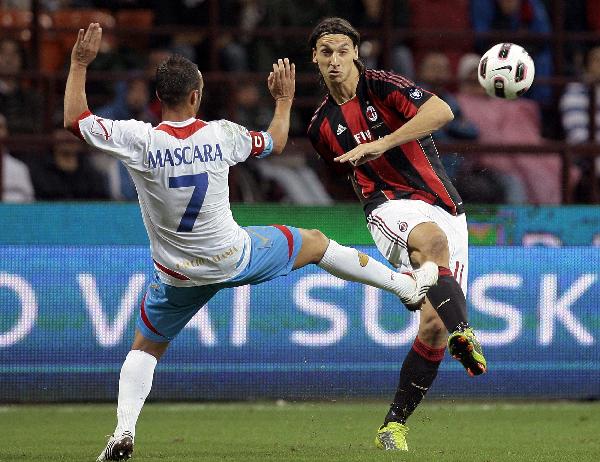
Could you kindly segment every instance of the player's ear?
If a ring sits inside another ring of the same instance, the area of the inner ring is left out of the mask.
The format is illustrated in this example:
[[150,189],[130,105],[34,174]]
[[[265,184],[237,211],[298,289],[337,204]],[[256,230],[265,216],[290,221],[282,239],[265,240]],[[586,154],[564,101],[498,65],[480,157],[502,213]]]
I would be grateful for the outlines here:
[[312,50],[312,62],[316,64],[317,64],[316,54],[316,50],[314,47]]
[[357,44],[354,48],[355,56],[355,58],[353,59],[358,60],[359,58],[359,49]]

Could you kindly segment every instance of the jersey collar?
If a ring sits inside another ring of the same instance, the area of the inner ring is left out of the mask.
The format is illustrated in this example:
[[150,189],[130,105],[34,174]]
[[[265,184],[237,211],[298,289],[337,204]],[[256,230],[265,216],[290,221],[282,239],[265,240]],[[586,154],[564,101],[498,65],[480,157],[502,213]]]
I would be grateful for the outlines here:
[[183,121],[162,121],[159,125],[165,124],[174,127],[184,127],[199,120],[194,117],[193,117]]

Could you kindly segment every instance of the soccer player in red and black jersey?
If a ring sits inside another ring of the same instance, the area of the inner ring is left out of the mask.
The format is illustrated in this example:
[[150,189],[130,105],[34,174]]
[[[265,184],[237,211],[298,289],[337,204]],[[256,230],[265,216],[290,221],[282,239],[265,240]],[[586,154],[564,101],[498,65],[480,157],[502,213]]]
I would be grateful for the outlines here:
[[429,289],[425,302],[420,306],[407,306],[411,310],[420,309],[420,323],[417,336],[402,366],[397,391],[388,413],[376,436],[376,444],[379,448],[407,450],[405,423],[434,381],[447,344],[451,355],[460,361],[471,376],[486,372],[486,362],[479,344],[467,320],[466,293],[468,268],[468,235],[463,203],[441,164],[431,133],[454,118],[449,106],[437,96],[418,87],[411,81],[393,72],[365,69],[358,56],[360,35],[345,19],[329,17],[316,26],[309,39],[313,59],[328,90],[328,94],[313,116],[307,133],[315,149],[328,166],[348,176],[365,211],[367,225],[380,252],[396,267],[408,271],[429,260],[437,263],[439,270],[438,283]]

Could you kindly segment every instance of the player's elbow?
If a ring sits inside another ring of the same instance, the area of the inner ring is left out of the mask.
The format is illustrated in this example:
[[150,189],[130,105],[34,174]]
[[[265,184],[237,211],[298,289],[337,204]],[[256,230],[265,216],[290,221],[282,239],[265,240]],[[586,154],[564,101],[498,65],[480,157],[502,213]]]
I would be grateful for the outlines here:
[[441,127],[450,122],[454,119],[454,114],[450,106],[443,100],[439,99],[438,104],[438,110],[436,111],[438,115],[438,121]]
[[287,136],[279,136],[275,134],[272,133],[273,145],[272,150],[272,154],[277,156],[278,155],[282,154],[283,151],[287,142]]
[[282,146],[278,143],[274,142],[272,150],[272,154],[276,156],[281,155],[283,151],[284,146]]

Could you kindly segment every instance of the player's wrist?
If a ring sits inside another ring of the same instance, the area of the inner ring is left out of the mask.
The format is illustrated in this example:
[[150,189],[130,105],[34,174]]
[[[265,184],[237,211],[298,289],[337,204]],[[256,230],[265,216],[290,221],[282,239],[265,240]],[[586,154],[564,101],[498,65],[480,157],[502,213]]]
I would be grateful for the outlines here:
[[76,69],[86,70],[88,66],[88,64],[87,63],[83,63],[80,61],[76,60],[72,60],[71,63],[71,68]]
[[384,152],[394,147],[393,141],[389,135],[386,135],[378,140],[380,144],[381,151]]

